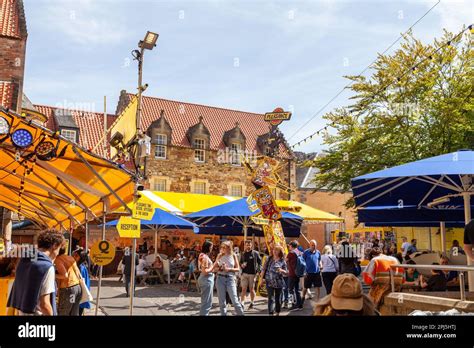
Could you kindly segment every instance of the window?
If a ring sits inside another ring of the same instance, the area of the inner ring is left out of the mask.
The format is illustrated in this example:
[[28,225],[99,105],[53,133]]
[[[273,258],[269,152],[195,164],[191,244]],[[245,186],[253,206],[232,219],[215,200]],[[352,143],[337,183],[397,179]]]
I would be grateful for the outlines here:
[[268,156],[272,156],[272,151],[270,146],[266,146],[265,149],[265,155]]
[[76,134],[77,134],[75,130],[62,129],[61,131],[61,135],[68,140],[74,142],[76,142]]
[[156,191],[166,192],[167,190],[167,183],[166,179],[155,179],[154,181],[153,190]]
[[166,159],[167,151],[167,135],[163,134],[157,134],[156,137],[155,154],[155,158],[160,159]]
[[238,197],[242,197],[243,195],[242,193],[243,189],[242,185],[231,185],[230,194],[232,196]]
[[193,144],[195,157],[195,161],[198,162],[205,162],[205,141],[204,139],[196,138],[198,139],[194,139],[194,144]]
[[206,194],[206,183],[204,182],[195,182],[194,185],[194,193],[201,194]]
[[240,144],[234,143],[232,143],[230,147],[230,156],[231,164],[234,165],[241,165],[241,161],[240,156],[241,148]]

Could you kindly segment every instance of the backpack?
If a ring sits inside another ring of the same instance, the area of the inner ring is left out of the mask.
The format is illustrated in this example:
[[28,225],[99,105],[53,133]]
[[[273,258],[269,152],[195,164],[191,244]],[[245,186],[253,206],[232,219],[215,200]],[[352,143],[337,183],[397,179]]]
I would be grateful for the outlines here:
[[298,255],[296,254],[297,259],[296,262],[295,273],[297,277],[302,277],[305,275],[306,271],[306,263],[303,257],[303,255]]

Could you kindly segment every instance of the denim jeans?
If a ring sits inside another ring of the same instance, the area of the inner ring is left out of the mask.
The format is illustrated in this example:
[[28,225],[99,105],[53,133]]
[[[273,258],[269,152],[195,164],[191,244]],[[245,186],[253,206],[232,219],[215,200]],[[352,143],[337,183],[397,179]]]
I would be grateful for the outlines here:
[[218,297],[219,300],[220,312],[222,316],[226,316],[227,312],[226,299],[226,293],[228,293],[232,303],[238,315],[244,315],[243,307],[238,297],[237,293],[236,276],[232,275],[225,277],[226,276],[217,275],[217,282],[216,280]]
[[268,310],[269,314],[273,314],[273,312],[280,313],[281,309],[282,289],[283,288],[278,288],[268,287],[267,285],[268,303]]
[[198,282],[201,294],[201,304],[199,316],[208,316],[210,311],[212,307],[213,294],[214,282],[214,274],[209,274],[205,275],[201,273],[198,279]]
[[296,302],[294,306],[298,307],[302,306],[302,300],[299,287],[300,287],[300,278],[298,277],[288,277],[289,281],[289,293],[293,295]]

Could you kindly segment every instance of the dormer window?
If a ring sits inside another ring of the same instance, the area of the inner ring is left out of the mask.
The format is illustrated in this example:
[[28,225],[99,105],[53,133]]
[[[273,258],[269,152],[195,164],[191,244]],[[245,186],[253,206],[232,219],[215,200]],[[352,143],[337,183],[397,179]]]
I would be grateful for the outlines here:
[[68,140],[72,142],[77,142],[77,131],[75,130],[65,129],[61,129],[60,134],[61,132],[61,136],[62,136]]
[[194,157],[196,162],[200,162],[201,163],[205,162],[205,140],[201,138],[195,138],[193,142],[194,152]]
[[165,134],[156,134],[155,143],[155,158],[158,159],[166,159],[167,157],[167,146],[168,142],[167,135]]
[[241,144],[237,143],[234,143],[230,144],[230,160],[232,165],[240,166],[241,164]]

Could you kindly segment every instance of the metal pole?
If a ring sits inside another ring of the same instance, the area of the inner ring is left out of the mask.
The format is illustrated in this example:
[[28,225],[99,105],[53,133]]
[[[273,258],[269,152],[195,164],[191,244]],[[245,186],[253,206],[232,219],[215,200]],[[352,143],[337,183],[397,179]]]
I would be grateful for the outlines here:
[[247,239],[247,226],[245,223],[243,226],[244,238],[244,243]]
[[70,225],[69,242],[69,248],[68,252],[71,257],[72,254],[72,238],[74,227],[74,223],[72,218],[70,218]]
[[[465,222],[466,226],[471,220],[471,214],[470,197],[470,193],[468,192],[463,192],[464,206]],[[474,292],[474,272],[468,272],[468,280],[469,290],[470,292]],[[473,265],[473,261],[468,257],[467,258],[467,265]]]
[[88,252],[89,246],[89,232],[88,215],[86,211],[85,213],[85,248],[86,252]]
[[106,97],[104,94],[104,113],[103,117],[104,127],[104,136],[103,143],[104,157],[107,157],[107,116],[106,101]]
[[[103,270],[103,266],[99,266],[99,277],[97,291],[96,305],[95,312],[95,316],[97,316],[98,312],[99,305],[100,299],[100,293],[102,278]],[[104,200],[103,202],[103,206],[102,227],[102,240],[105,240],[106,228],[106,205]]]
[[446,253],[446,228],[444,220],[443,222],[440,222],[440,228],[441,246],[441,250],[444,256]]
[[136,248],[136,238],[133,238],[132,243],[131,264],[130,286],[130,316],[134,315],[133,314],[133,305],[135,286],[135,268]]
[[157,253],[158,239],[158,231],[159,230],[155,229],[154,238],[154,251],[155,261],[157,257]]
[[429,227],[429,249],[431,252],[433,248],[432,247],[432,238],[431,231],[431,227]]

